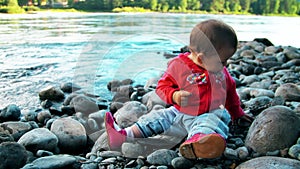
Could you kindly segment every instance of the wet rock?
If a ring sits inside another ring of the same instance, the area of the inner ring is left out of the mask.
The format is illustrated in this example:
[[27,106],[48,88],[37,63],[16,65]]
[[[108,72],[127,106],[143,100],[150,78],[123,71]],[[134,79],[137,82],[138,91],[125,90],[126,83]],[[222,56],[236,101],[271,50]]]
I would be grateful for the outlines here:
[[163,149],[159,149],[161,150],[158,150],[154,152],[147,156],[147,160],[150,164],[157,165],[162,165],[171,166],[171,163],[174,158],[178,157],[178,155],[175,151],[171,150]]
[[172,166],[176,169],[184,169],[193,167],[194,163],[193,165],[193,162],[188,159],[187,159],[183,157],[178,157],[174,158],[171,162]]
[[119,109],[114,115],[116,121],[121,128],[125,128],[132,125],[133,124],[138,120],[138,118],[147,113],[147,107],[139,102],[135,101],[131,101],[125,103],[122,108]]
[[99,108],[97,104],[97,101],[89,97],[82,95],[78,95],[74,97],[73,97],[71,101],[70,100],[70,105],[76,112],[80,112],[87,116],[91,113],[99,111]]
[[282,84],[275,92],[275,96],[279,96],[283,98],[287,101],[300,101],[300,88],[295,84],[289,83],[285,83],[287,84]]
[[265,110],[256,117],[249,130],[245,142],[246,146],[252,148],[256,152],[263,154],[267,153],[269,151],[280,150],[292,146],[296,141],[298,137],[298,133],[300,132],[300,120],[296,113],[290,109],[284,106],[274,106]]
[[49,100],[56,101],[60,102],[61,101],[65,98],[65,96],[63,92],[60,88],[54,86],[50,86],[46,88],[41,90],[39,93],[39,96],[40,100],[47,100],[47,99]]
[[2,169],[18,169],[22,167],[26,164],[27,157],[27,153],[25,148],[21,145],[15,142],[5,142],[0,144],[0,162],[1,160],[0,167]]
[[62,168],[73,168],[72,166],[77,162],[76,158],[70,155],[55,155],[51,156],[48,156],[39,158],[35,160],[31,163],[30,164],[26,164],[22,169],[31,169],[36,167],[40,169],[45,169]]
[[40,149],[45,150],[53,151],[57,146],[58,142],[58,138],[51,132],[48,129],[44,128],[36,128],[24,134],[18,141],[18,143],[24,146],[28,150],[35,152]]
[[81,89],[81,87],[77,85],[72,83],[73,82],[69,82],[61,84],[60,88],[63,92],[70,93],[77,91]]
[[0,122],[7,121],[18,121],[20,118],[21,113],[20,109],[17,105],[13,104],[11,104],[7,106],[2,110],[0,112]]
[[251,168],[260,169],[270,169],[274,168],[287,169],[298,169],[300,165],[300,161],[286,158],[278,157],[271,157],[265,156],[267,157],[260,157],[252,159],[243,163],[236,167],[238,168],[235,169],[247,169]]
[[76,152],[81,152],[86,145],[87,141],[86,131],[83,125],[77,121],[69,117],[65,117],[67,118],[61,118],[54,121],[51,127],[51,132],[53,132],[57,137],[59,141],[58,145],[59,147],[62,151],[71,153]]

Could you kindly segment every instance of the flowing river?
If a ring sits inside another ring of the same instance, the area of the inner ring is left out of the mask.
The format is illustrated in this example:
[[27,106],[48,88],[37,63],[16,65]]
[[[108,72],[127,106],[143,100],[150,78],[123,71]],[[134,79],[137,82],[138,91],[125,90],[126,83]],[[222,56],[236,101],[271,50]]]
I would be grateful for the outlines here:
[[33,108],[39,105],[38,92],[49,85],[58,85],[65,82],[73,82],[79,85],[89,92],[109,100],[112,95],[105,86],[109,80],[130,78],[134,80],[136,84],[144,85],[148,78],[158,76],[166,68],[167,60],[163,54],[175,52],[188,43],[189,33],[194,25],[203,20],[213,18],[222,20],[232,26],[236,30],[239,41],[249,41],[255,38],[267,38],[275,45],[300,47],[300,17],[278,17],[256,16],[230,15],[171,14],[152,13],[140,14],[116,13],[57,13],[43,12],[35,14],[0,14],[0,109],[10,104],[15,104],[23,108]]

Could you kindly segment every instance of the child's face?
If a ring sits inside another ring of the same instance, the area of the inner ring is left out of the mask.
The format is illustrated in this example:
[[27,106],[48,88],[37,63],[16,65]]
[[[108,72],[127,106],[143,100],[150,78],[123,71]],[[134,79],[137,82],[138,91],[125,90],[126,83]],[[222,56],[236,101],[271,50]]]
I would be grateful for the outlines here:
[[228,48],[222,47],[224,48],[219,49],[217,53],[215,50],[211,52],[206,52],[201,55],[198,56],[202,63],[205,69],[211,72],[217,72],[222,71],[224,66],[226,66],[227,62],[228,59],[234,54],[235,50],[232,48]]

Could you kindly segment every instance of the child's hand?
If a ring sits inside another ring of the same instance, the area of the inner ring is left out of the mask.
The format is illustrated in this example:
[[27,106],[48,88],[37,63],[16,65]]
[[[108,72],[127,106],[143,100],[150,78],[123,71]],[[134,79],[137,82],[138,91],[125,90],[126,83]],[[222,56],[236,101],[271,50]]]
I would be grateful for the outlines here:
[[179,91],[175,91],[173,94],[172,98],[174,103],[175,103],[181,106],[187,106],[188,104],[188,97],[191,96],[191,93],[183,90]]
[[236,120],[236,125],[237,125],[241,127],[249,127],[254,120],[255,119],[247,114],[246,114],[242,116]]

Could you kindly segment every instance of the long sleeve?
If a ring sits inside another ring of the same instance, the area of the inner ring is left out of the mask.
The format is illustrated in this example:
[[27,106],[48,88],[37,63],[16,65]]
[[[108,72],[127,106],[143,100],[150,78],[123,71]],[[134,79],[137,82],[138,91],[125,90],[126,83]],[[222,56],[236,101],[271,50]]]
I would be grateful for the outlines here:
[[238,95],[236,91],[236,87],[234,79],[230,76],[230,74],[226,71],[228,75],[227,90],[227,97],[225,106],[226,108],[229,112],[232,118],[232,120],[234,120],[244,115],[245,113],[241,107],[240,100]]
[[156,89],[156,92],[160,98],[166,102],[168,104],[173,104],[173,102],[172,97],[174,92],[180,90],[174,79],[171,75],[166,72],[161,78],[158,82],[158,85]]

